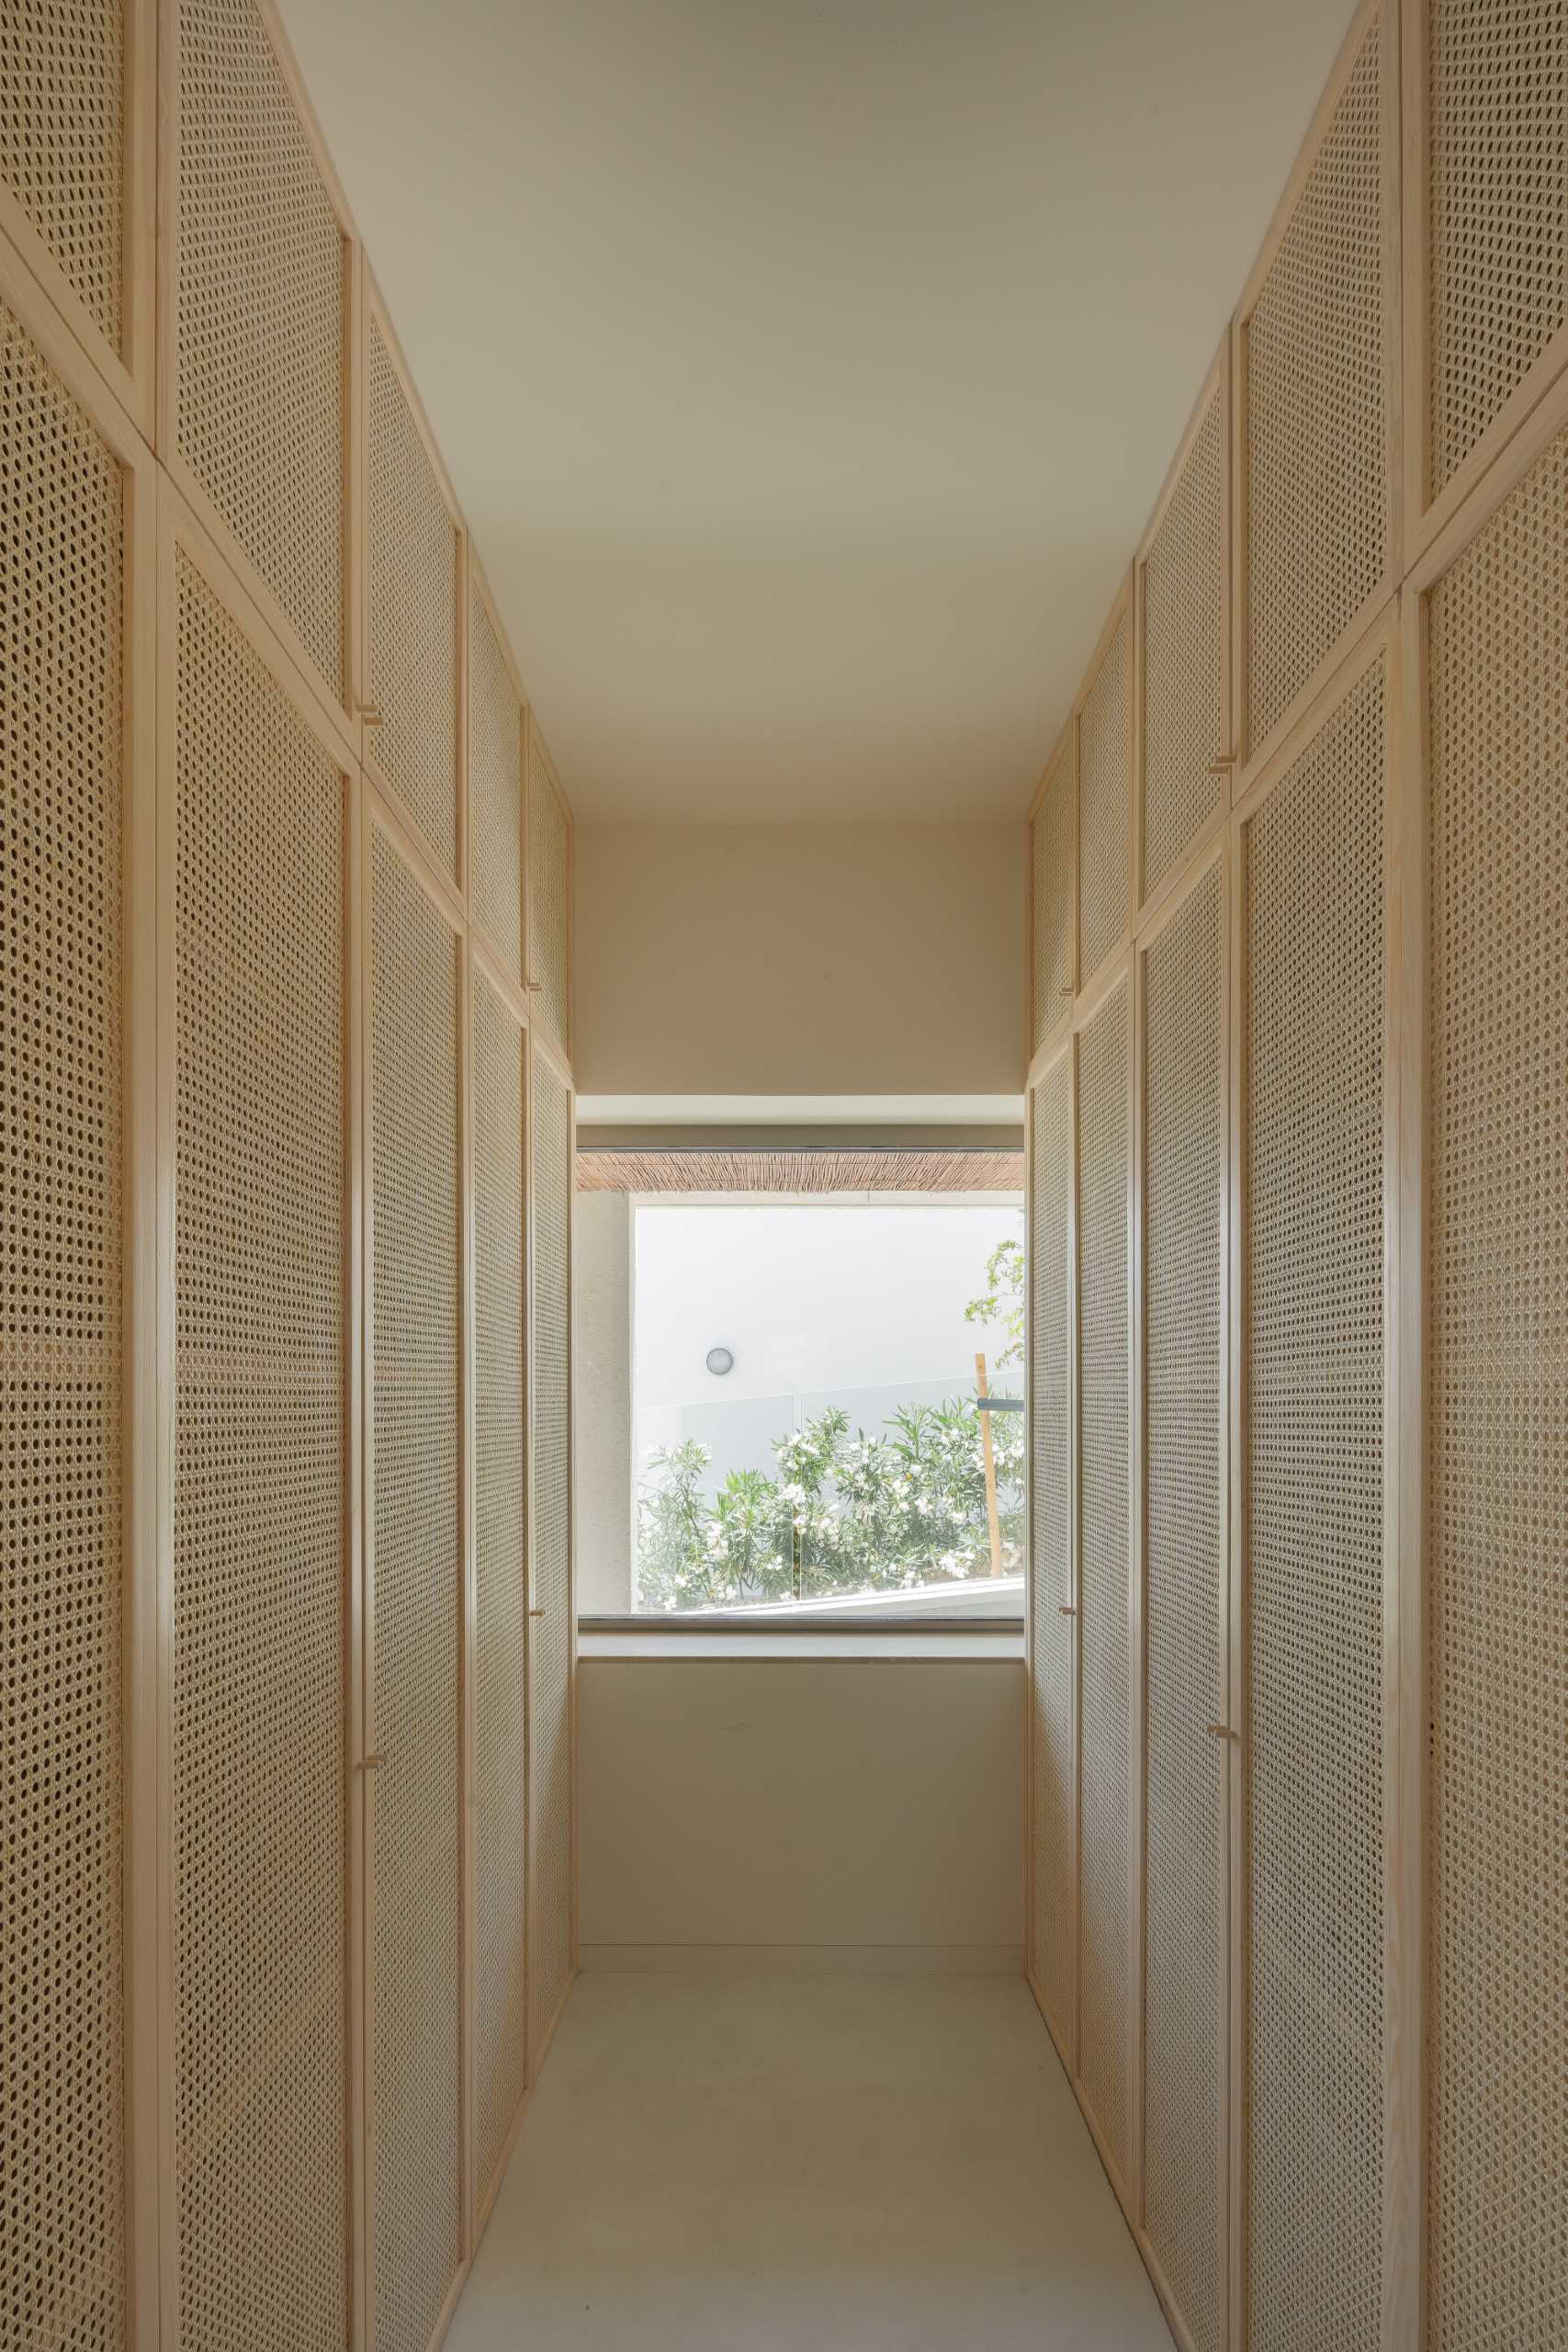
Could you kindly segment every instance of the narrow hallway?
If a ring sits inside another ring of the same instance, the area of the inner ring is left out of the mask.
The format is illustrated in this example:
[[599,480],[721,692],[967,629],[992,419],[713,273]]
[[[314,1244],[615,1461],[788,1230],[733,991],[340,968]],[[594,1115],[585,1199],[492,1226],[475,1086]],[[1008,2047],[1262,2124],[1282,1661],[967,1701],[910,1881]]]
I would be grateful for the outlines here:
[[1027,1985],[1012,1975],[682,1969],[679,1973],[588,1972],[576,1984],[446,2340],[451,2352],[554,2352],[565,2346],[689,2352],[952,2352],[952,2347],[1062,2352],[1168,2352],[1169,2335]]

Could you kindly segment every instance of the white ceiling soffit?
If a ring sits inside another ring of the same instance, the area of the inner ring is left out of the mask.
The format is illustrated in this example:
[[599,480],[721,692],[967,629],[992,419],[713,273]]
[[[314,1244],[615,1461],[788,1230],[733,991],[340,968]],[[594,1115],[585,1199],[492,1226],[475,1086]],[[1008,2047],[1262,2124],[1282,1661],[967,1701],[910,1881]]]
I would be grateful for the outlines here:
[[288,28],[570,795],[583,821],[971,820],[1021,816],[1148,512],[1348,25],[1344,0],[282,0]]

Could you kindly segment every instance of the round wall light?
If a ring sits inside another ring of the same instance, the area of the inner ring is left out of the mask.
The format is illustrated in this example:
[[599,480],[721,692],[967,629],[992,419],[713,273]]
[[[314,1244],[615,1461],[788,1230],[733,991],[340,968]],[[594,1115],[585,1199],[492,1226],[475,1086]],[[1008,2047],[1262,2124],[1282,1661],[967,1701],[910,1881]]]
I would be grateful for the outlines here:
[[734,1360],[732,1352],[727,1348],[720,1346],[708,1351],[705,1360],[706,1368],[710,1374],[719,1376],[727,1374],[733,1369]]

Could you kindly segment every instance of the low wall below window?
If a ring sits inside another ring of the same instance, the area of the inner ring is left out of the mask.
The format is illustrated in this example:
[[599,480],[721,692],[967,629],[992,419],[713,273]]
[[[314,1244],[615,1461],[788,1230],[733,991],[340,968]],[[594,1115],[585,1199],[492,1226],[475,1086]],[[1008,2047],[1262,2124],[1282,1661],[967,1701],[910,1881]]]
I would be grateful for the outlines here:
[[966,1968],[1021,1968],[1023,1904],[1023,1668],[1020,1658],[585,1658],[579,1667],[580,1928],[585,1966],[643,1966],[694,1960]]

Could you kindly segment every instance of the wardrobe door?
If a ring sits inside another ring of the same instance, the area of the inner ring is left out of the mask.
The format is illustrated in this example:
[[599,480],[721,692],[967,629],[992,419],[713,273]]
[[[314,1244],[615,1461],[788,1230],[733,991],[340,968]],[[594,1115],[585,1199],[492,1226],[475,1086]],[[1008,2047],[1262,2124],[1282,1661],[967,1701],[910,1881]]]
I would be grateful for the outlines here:
[[546,1056],[536,1046],[531,1049],[529,1511],[532,1593],[528,1668],[530,1876],[529,1908],[529,2064],[536,2073],[570,1984],[575,1962],[572,1777],[574,1622],[572,1588],[570,1233],[573,1171],[571,1091]]
[[472,980],[475,1263],[475,1765],[474,1771],[476,2188],[482,2208],[497,2186],[525,2084],[526,1988],[525,1945],[527,1750],[526,1718],[527,1557],[525,1505],[525,1035],[501,996],[477,967]]
[[1030,1094],[1028,1264],[1030,1269],[1030,1762],[1029,1963],[1033,1987],[1066,2064],[1073,2064],[1076,2035],[1077,1884],[1076,1643],[1073,1526],[1072,1112],[1073,1053],[1070,1040]]
[[1145,1912],[1144,2214],[1150,2245],[1195,2352],[1218,2352],[1226,2340],[1227,2268],[1226,1963],[1229,1742],[1214,1734],[1226,1711],[1225,1296],[1223,1283],[1228,1105],[1224,1058],[1225,863],[1210,860],[1144,954],[1146,1544]]
[[1249,1374],[1247,1415],[1248,1701],[1243,1731],[1250,1810],[1247,1844],[1247,2261],[1254,2352],[1363,2352],[1381,2342],[1385,1836],[1382,1658],[1384,1596],[1384,815],[1389,740],[1389,685],[1381,652],[1337,696],[1246,825],[1245,1322]]
[[1568,933],[1568,432],[1561,426],[1517,486],[1431,590],[1427,616],[1428,953],[1427,1550],[1429,1717],[1428,2250],[1430,2352],[1470,2352],[1496,2344],[1538,2352],[1568,2340],[1568,1996],[1562,1952],[1568,1885],[1568,1084],[1565,943]]
[[0,2338],[16,2345],[68,2342],[94,2352],[127,2342],[131,2250],[125,2188],[130,2075],[125,1994],[132,1754],[123,1634],[135,1623],[128,1543],[135,1504],[126,1477],[128,1230],[130,835],[134,782],[128,755],[133,619],[128,590],[127,479],[116,453],[4,298],[0,298]]
[[377,821],[370,830],[370,1363],[373,1556],[369,1589],[367,1832],[370,1880],[373,2330],[375,2352],[426,2352],[453,2287],[463,2251],[462,1936],[460,1665],[463,1607],[459,1353],[458,952],[446,919]]
[[344,777],[183,550],[175,551],[175,1396],[174,1567],[175,2024],[179,2342],[187,2346],[340,2346],[348,2329],[346,1665]]
[[455,512],[420,424],[385,316],[375,302],[368,305],[365,329],[367,520],[366,620],[373,713],[367,725],[367,757],[378,781],[393,794],[445,877],[459,882],[458,748],[460,537]]
[[526,954],[534,1012],[558,1050],[570,1061],[571,1050],[571,984],[573,873],[571,821],[537,723],[530,717],[528,726],[525,874],[527,888]]
[[1080,1814],[1077,2064],[1083,2094],[1124,2192],[1133,2181],[1133,2114],[1135,1983],[1133,1899],[1129,1237],[1131,1189],[1131,987],[1122,977],[1079,1035],[1077,1087],[1080,1422]]
[[1067,1010],[1076,978],[1076,892],[1075,871],[1076,788],[1072,740],[1075,730],[1071,729],[1043,784],[1030,822],[1031,893],[1030,1048],[1032,1055],[1039,1050]]

